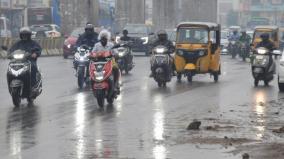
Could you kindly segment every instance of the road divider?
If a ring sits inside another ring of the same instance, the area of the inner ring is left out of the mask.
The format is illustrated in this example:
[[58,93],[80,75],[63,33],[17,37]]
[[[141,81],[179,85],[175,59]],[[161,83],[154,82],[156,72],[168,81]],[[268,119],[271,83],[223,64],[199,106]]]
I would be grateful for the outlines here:
[[[64,38],[43,38],[39,39],[35,39],[33,40],[37,41],[42,48],[42,56],[60,56],[63,54],[63,50]],[[6,46],[9,50],[10,47],[20,39],[14,38],[0,38],[0,46]],[[7,56],[7,52],[1,49],[0,50],[0,58],[4,58]]]

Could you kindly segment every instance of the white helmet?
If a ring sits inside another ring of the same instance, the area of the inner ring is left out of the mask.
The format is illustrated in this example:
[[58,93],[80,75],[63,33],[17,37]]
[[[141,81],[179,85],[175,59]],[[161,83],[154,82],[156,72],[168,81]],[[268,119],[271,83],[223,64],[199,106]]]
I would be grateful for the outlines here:
[[102,37],[106,37],[108,40],[108,42],[111,38],[111,33],[107,30],[103,29],[105,30],[103,30],[99,33],[98,40],[101,40]]

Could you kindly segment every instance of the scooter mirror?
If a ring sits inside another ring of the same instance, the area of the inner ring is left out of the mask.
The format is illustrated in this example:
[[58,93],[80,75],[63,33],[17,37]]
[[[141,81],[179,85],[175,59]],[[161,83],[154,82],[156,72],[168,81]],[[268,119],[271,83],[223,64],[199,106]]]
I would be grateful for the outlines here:
[[275,50],[274,49],[273,54],[278,56],[281,55],[281,51],[279,50]]

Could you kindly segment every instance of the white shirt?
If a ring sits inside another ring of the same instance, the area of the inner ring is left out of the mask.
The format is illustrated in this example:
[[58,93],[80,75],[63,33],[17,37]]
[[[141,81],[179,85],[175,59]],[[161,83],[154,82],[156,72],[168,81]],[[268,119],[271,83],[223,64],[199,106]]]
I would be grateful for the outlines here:
[[111,42],[107,42],[107,45],[105,46],[102,45],[101,42],[97,42],[99,43],[96,43],[93,49],[93,52],[110,51],[114,46],[115,45]]

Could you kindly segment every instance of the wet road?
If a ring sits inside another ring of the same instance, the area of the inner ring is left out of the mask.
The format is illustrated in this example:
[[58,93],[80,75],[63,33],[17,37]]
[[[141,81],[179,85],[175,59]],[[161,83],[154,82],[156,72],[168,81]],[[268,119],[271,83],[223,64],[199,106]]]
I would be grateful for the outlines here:
[[[0,152],[1,158],[8,159],[79,159],[102,158],[146,158],[163,159],[167,158],[226,159],[240,158],[243,152],[248,152],[254,158],[270,158],[273,154],[275,159],[284,157],[280,148],[284,144],[283,136],[272,132],[272,128],[278,128],[284,123],[282,105],[284,98],[284,94],[279,94],[276,81],[272,82],[270,87],[264,87],[254,88],[249,64],[233,60],[228,57],[222,57],[222,76],[219,83],[214,83],[212,78],[207,75],[198,75],[192,84],[188,84],[184,78],[183,83],[178,83],[174,80],[165,88],[158,88],[153,79],[149,79],[149,60],[143,56],[135,59],[136,66],[130,75],[123,76],[122,93],[112,107],[108,106],[103,110],[99,110],[91,90],[78,91],[71,60],[64,60],[60,57],[52,57],[48,58],[41,58],[39,62],[44,78],[44,92],[36,101],[34,106],[28,106],[25,102],[18,108],[14,108],[7,90],[5,73],[8,61],[0,60]],[[186,126],[195,119],[202,121],[201,130],[197,131],[187,131]],[[274,151],[273,146],[280,149]]]

